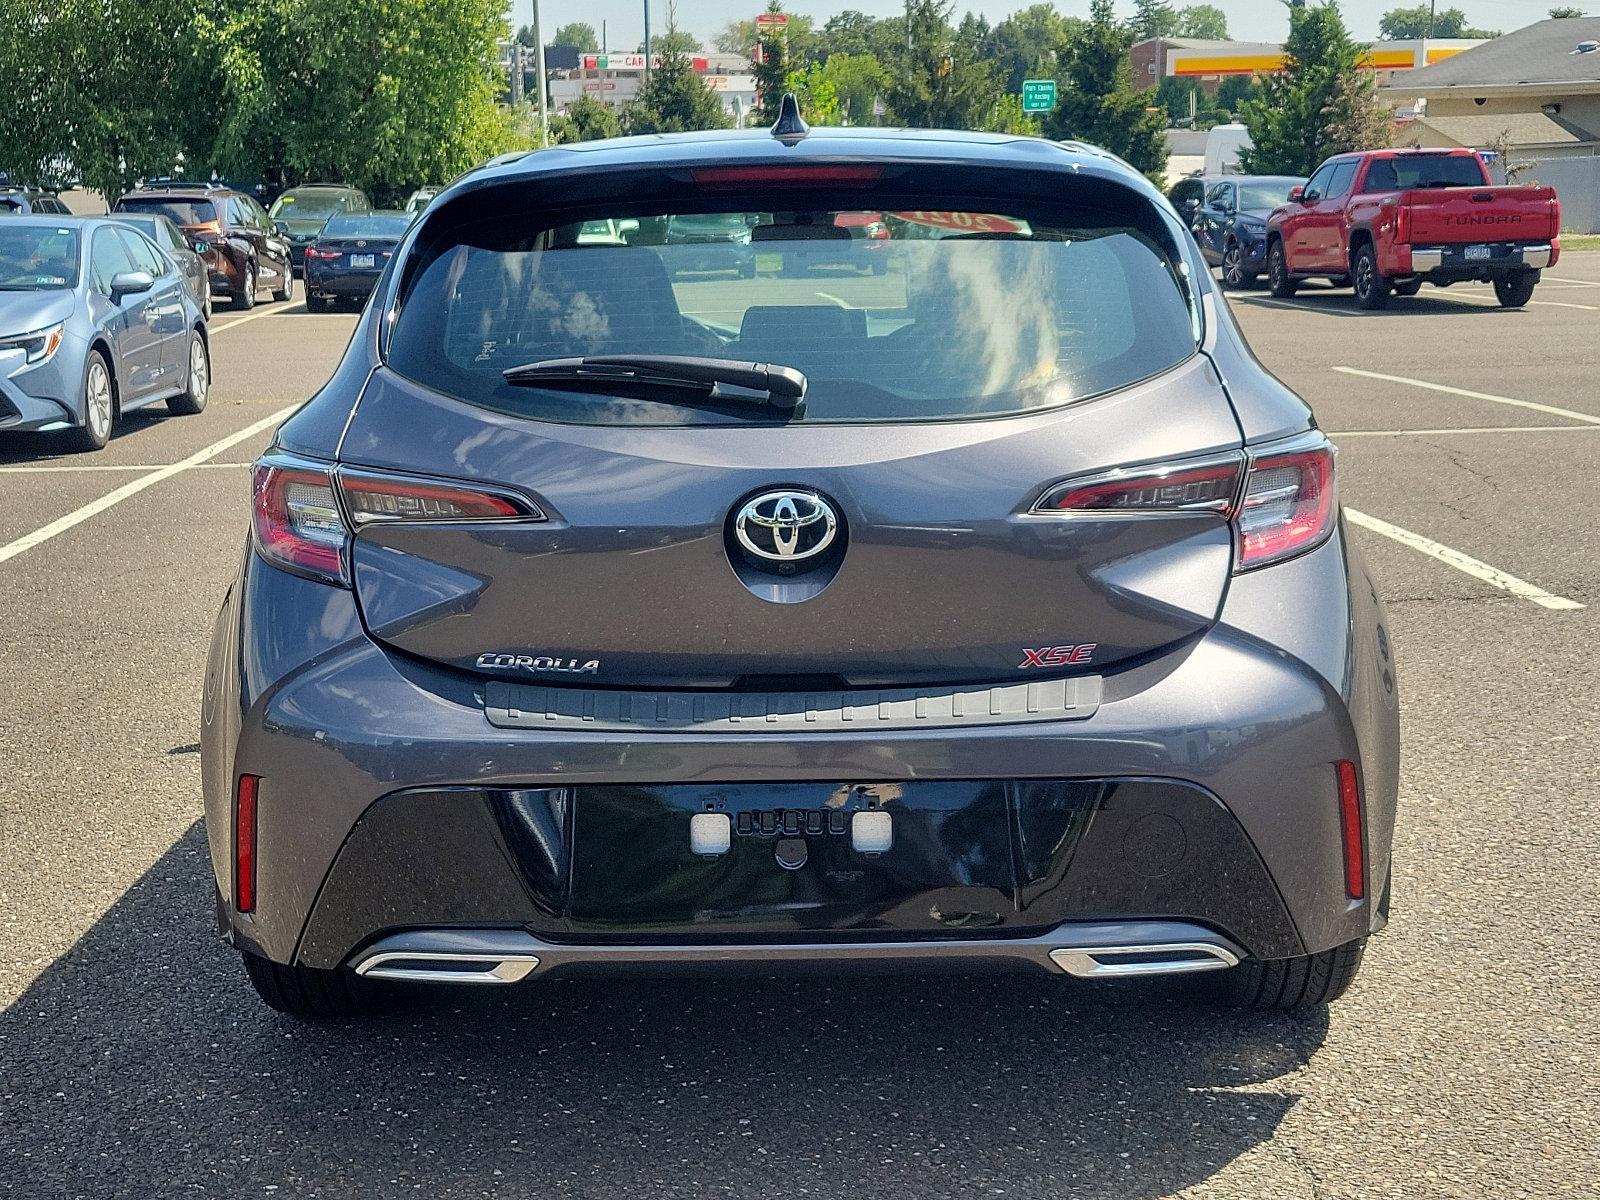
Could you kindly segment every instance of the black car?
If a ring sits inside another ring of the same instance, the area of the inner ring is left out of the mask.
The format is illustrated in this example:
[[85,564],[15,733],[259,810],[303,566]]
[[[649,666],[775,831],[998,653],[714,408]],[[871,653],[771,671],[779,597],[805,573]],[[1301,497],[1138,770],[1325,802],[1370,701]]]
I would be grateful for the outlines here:
[[1286,201],[1290,189],[1306,181],[1299,176],[1228,176],[1208,184],[1201,204],[1187,216],[1207,264],[1222,267],[1222,283],[1229,288],[1251,287],[1266,264],[1266,223],[1273,210]]
[[276,198],[267,212],[274,225],[289,243],[293,265],[297,272],[303,270],[305,249],[316,241],[326,223],[335,217],[372,211],[372,206],[366,194],[353,187],[335,184],[309,184],[289,189]]
[[360,304],[371,293],[398,243],[413,220],[412,215],[404,212],[382,210],[365,213],[335,216],[326,223],[316,241],[305,249],[304,272],[308,308],[314,311],[325,311],[337,302]]
[[212,313],[209,273],[206,264],[171,219],[161,214],[116,213],[114,219],[138,229],[178,265],[193,299],[208,321]]
[[287,301],[293,298],[294,281],[288,244],[275,228],[260,204],[247,193],[214,184],[165,181],[148,185],[122,197],[113,208],[114,213],[163,214],[180,227],[194,249],[206,262],[211,290],[227,294],[236,308],[252,309],[264,290],[275,300]]
[[674,214],[666,223],[663,245],[695,248],[678,252],[676,270],[683,273],[732,272],[743,278],[754,277],[757,262],[751,245],[752,228],[743,214],[710,214]]

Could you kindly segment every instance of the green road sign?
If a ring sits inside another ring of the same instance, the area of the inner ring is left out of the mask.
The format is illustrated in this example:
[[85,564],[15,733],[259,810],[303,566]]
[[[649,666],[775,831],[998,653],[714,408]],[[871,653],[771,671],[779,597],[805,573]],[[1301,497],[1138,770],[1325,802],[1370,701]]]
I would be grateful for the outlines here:
[[1057,82],[1051,78],[1043,80],[1027,80],[1023,82],[1021,95],[1023,112],[1040,112],[1051,111],[1056,107],[1057,97]]

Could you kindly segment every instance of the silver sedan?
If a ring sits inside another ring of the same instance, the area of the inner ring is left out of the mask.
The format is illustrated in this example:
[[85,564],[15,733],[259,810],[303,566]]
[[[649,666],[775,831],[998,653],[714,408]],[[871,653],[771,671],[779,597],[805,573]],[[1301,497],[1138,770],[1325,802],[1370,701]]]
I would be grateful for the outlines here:
[[162,402],[175,414],[197,414],[205,407],[211,376],[205,319],[176,265],[139,231],[113,220],[54,216],[17,216],[0,220],[0,431],[61,431],[71,448],[88,451],[105,447],[121,414]]

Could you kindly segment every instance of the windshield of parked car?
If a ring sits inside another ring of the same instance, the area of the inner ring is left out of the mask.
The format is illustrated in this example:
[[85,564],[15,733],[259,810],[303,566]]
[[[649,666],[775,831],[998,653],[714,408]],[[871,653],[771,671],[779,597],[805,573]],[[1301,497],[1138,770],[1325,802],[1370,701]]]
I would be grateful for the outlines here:
[[345,212],[349,206],[347,195],[343,192],[292,190],[282,194],[274,201],[269,210],[269,217],[279,220],[291,220],[324,221],[337,214]]
[[1486,178],[1480,162],[1474,155],[1435,155],[1417,154],[1377,160],[1370,167],[1365,187],[1367,191],[1483,186]]
[[1241,182],[1238,186],[1239,195],[1238,206],[1240,211],[1259,210],[1271,210],[1286,202],[1288,190],[1293,186],[1305,182],[1300,179],[1286,178],[1281,180],[1263,181],[1247,183]]
[[[533,230],[513,220],[487,220],[439,235],[412,269],[389,347],[390,365],[419,383],[500,410],[543,420],[608,424],[696,424],[749,418],[662,403],[512,386],[501,375],[509,368],[550,358],[639,353],[705,356],[794,367],[811,381],[801,421],[925,421],[1017,413],[1072,402],[1164,371],[1196,351],[1192,316],[1174,245],[1149,206],[1130,203],[1117,212],[1067,208],[998,212],[924,210],[609,214],[622,239],[591,239],[595,220]],[[887,238],[851,237],[848,223],[882,223]]]
[[189,200],[169,198],[153,198],[135,196],[123,198],[116,207],[117,212],[157,213],[164,215],[181,227],[191,227],[217,223],[219,219],[216,204],[207,200]]
[[322,230],[323,238],[383,238],[398,239],[409,226],[411,218],[405,214],[378,213],[337,216],[329,220]]
[[8,222],[0,226],[0,291],[37,291],[70,288],[77,283],[79,244],[77,231],[55,226]]

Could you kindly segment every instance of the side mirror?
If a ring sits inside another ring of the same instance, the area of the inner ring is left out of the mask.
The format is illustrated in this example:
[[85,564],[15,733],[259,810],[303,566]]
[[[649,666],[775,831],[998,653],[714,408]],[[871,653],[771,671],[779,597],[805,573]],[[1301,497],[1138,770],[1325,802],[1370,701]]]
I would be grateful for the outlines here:
[[1288,190],[1287,199],[1290,202],[1299,202],[1303,200],[1305,190],[1303,185],[1294,185]]
[[150,291],[154,286],[154,278],[148,273],[141,271],[118,273],[112,277],[110,289],[110,297],[113,302],[118,302],[127,296],[140,294]]
[[200,255],[204,255],[210,251],[211,247],[210,243],[202,240],[197,240],[190,243],[193,252]]

